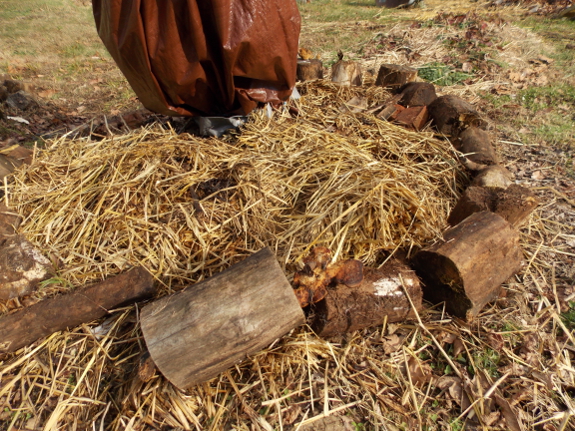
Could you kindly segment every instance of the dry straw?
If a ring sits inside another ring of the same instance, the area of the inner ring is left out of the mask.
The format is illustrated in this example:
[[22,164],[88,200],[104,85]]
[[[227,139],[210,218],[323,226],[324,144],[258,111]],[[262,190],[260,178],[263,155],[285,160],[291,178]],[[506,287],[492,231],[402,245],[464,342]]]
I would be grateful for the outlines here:
[[[18,171],[8,191],[9,203],[25,217],[21,230],[60,267],[58,276],[44,284],[36,299],[63,292],[74,286],[112,275],[139,263],[155,273],[164,294],[217,273],[265,245],[272,247],[289,275],[309,249],[317,244],[327,245],[340,257],[357,257],[369,265],[379,265],[389,254],[401,248],[408,252],[438,237],[456,193],[458,172],[448,142],[435,139],[430,132],[414,133],[364,114],[350,114],[342,105],[358,93],[373,106],[388,97],[380,88],[344,89],[320,82],[300,87],[304,96],[296,104],[299,117],[282,110],[269,119],[263,113],[255,114],[239,134],[220,139],[178,135],[173,130],[156,126],[99,141],[58,139],[37,153],[31,167]],[[568,352],[573,340],[560,338],[565,329],[553,302],[542,296],[523,297],[533,284],[552,275],[538,257],[545,252],[532,235],[549,235],[538,217],[523,238],[530,261],[524,283],[509,284],[508,291],[519,293],[507,308],[490,307],[472,327],[452,321],[440,308],[422,313],[416,323],[386,324],[329,342],[301,327],[214,379],[182,393],[158,374],[145,384],[135,376],[139,358],[145,347],[138,324],[139,307],[117,310],[110,318],[53,335],[0,360],[0,396],[2,429],[122,430],[173,429],[214,430],[311,430],[323,417],[345,415],[361,430],[457,429],[467,422],[494,428],[518,430],[521,425],[548,424],[565,430],[573,410],[567,391],[574,378]],[[541,338],[522,346],[525,336],[542,333]],[[556,352],[553,361],[539,353],[545,348]],[[3,305],[20,308],[18,301]]]

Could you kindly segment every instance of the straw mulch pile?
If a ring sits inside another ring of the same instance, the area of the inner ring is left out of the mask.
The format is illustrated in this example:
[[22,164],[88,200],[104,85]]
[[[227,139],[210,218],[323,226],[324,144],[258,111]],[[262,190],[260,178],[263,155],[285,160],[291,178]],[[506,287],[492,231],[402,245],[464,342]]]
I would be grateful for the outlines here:
[[[8,203],[26,218],[20,230],[59,265],[59,272],[31,301],[66,291],[72,287],[118,273],[131,265],[142,264],[157,276],[163,295],[218,272],[264,246],[271,246],[289,275],[310,248],[319,244],[329,246],[339,258],[356,257],[375,267],[396,251],[408,254],[439,236],[461,180],[448,142],[434,139],[430,132],[412,133],[365,114],[352,114],[339,109],[353,91],[318,83],[302,87],[303,98],[297,103],[300,117],[277,111],[271,120],[261,113],[253,116],[240,134],[216,140],[177,134],[169,129],[155,127],[99,141],[59,139],[37,154],[31,167],[18,172],[8,192]],[[508,288],[509,296],[489,309],[471,326],[453,320],[439,309],[425,311],[416,321],[359,331],[337,340],[323,341],[305,328],[298,328],[266,349],[212,380],[182,393],[158,374],[145,384],[136,378],[136,369],[144,344],[138,324],[139,307],[129,307],[115,312],[109,319],[58,333],[16,353],[0,358],[1,429],[77,429],[144,430],[148,429],[253,430],[311,429],[326,415],[347,415],[358,430],[457,429],[479,423],[492,429],[519,429],[517,421],[531,429],[537,424],[564,430],[570,415],[566,389],[574,380],[568,348],[572,340],[548,297],[524,295],[533,288],[519,277]],[[535,279],[552,274],[535,258],[540,249],[527,251],[532,258],[526,273]],[[372,105],[387,96],[378,88],[357,89]],[[523,239],[532,245],[531,234],[543,230],[538,214]],[[22,306],[17,300],[3,305],[4,311]]]

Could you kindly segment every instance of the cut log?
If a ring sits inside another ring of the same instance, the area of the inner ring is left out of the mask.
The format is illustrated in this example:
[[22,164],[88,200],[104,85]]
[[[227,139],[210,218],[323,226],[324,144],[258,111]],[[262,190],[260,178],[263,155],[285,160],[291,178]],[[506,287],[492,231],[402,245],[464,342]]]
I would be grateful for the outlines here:
[[397,261],[390,261],[380,269],[364,269],[364,275],[362,283],[357,287],[350,287],[343,285],[338,285],[333,289],[329,289],[326,298],[317,304],[312,327],[319,336],[328,337],[382,324],[387,315],[387,322],[398,322],[414,316],[413,310],[405,293],[404,286],[407,290],[416,308],[421,310],[422,300],[422,292],[419,280],[415,274],[408,266]]
[[445,95],[438,98],[428,106],[430,116],[439,132],[448,136],[458,136],[461,131],[468,127],[473,126],[485,129],[487,124],[473,106],[464,100],[456,96],[450,95]]
[[217,275],[177,293],[154,302],[142,309],[141,326],[147,346],[153,360],[158,368],[171,383],[182,389],[213,378],[250,354],[257,352],[306,320],[292,288],[272,252],[266,248]]
[[455,142],[456,149],[464,154],[467,159],[479,165],[488,166],[498,164],[499,160],[493,147],[488,133],[480,128],[472,126],[463,131]]
[[443,241],[419,252],[414,259],[414,266],[418,275],[424,283],[424,298],[435,304],[444,302],[447,312],[470,321],[475,317],[487,303],[497,298],[502,284],[521,268],[522,256],[518,232],[500,216],[490,212],[484,211],[473,214],[454,227],[445,232]]
[[433,102],[437,97],[434,85],[426,82],[409,82],[400,88],[401,97],[398,103],[406,107],[421,106],[427,106]]
[[491,211],[501,216],[508,222],[515,227],[520,226],[529,216],[537,206],[538,202],[533,192],[530,190],[521,186],[513,184],[506,189],[498,188],[469,187],[463,194],[449,216],[448,223],[453,226],[459,223],[472,214],[482,211]]
[[398,88],[406,84],[406,83],[415,81],[417,74],[417,69],[405,66],[390,64],[381,64],[376,80],[375,85],[393,88]]
[[362,75],[361,66],[357,63],[353,61],[349,60],[343,60],[341,59],[332,65],[332,73],[331,78],[332,82],[345,86],[355,85],[356,86],[362,86]]
[[0,353],[9,353],[28,345],[41,338],[56,332],[98,319],[108,314],[109,310],[151,298],[155,292],[153,276],[141,266],[127,272],[93,285],[78,290],[72,293],[59,296],[39,302],[29,307],[0,318]]
[[428,112],[426,106],[414,106],[403,110],[396,115],[394,121],[403,125],[409,128],[412,128],[419,132],[427,124],[428,118]]
[[472,181],[471,185],[481,187],[489,187],[506,188],[513,184],[513,175],[505,168],[499,165],[493,165],[480,170]]
[[297,81],[306,81],[319,79],[323,79],[323,64],[321,60],[317,59],[311,59],[307,60],[298,60],[297,65]]
[[0,300],[6,300],[26,295],[36,290],[39,282],[45,280],[53,270],[49,260],[44,256],[28,241],[22,235],[4,236],[2,245],[0,247]]

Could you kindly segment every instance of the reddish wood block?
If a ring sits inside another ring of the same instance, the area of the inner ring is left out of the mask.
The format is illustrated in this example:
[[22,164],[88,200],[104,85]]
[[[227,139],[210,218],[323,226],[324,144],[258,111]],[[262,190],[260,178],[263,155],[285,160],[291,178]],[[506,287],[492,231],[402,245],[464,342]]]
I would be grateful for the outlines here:
[[422,129],[428,121],[429,117],[428,112],[426,106],[414,106],[403,110],[395,117],[395,121],[408,127],[413,128],[418,131]]

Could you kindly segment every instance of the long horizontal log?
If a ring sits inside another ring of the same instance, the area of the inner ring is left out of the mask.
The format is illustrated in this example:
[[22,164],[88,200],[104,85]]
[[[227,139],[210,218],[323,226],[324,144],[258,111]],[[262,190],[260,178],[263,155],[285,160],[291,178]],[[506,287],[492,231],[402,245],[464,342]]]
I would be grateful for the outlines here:
[[137,267],[124,273],[101,282],[76,291],[39,302],[31,306],[0,318],[0,353],[10,353],[30,344],[39,339],[56,332],[98,319],[108,314],[109,310],[150,298],[155,294],[154,277],[145,268]]

